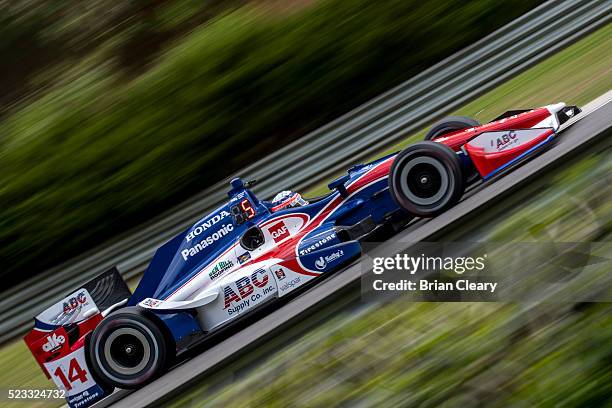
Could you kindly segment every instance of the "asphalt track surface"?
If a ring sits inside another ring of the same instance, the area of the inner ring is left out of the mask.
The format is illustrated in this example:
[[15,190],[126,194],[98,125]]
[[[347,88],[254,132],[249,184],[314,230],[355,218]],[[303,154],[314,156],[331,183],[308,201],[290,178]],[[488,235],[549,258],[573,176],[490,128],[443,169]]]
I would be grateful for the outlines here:
[[[131,408],[144,407],[158,404],[194,384],[209,371],[220,368],[227,362],[236,358],[290,326],[296,321],[311,313],[325,301],[333,298],[335,294],[360,280],[362,268],[358,262],[337,273],[239,331],[219,342],[195,357],[175,367],[165,375],[141,389],[136,391],[120,390],[93,406],[97,408],[109,406]],[[583,113],[567,124],[552,147],[506,174],[477,186],[469,191],[460,203],[440,216],[429,220],[419,220],[413,223],[409,227],[392,238],[394,242],[404,242],[408,248],[411,243],[422,241],[441,233],[450,226],[477,214],[545,171],[555,167],[572,156],[605,138],[609,144],[611,135],[608,131],[612,125],[612,90],[583,107]]]

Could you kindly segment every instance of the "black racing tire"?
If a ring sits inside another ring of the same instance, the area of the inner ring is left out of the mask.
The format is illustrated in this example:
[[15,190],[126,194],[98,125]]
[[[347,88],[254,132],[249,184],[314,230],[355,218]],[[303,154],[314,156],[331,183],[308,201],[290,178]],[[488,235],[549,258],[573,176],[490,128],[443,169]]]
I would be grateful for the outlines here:
[[132,389],[140,387],[160,376],[165,372],[174,353],[173,344],[168,334],[157,317],[138,307],[128,307],[116,311],[107,316],[95,329],[89,343],[89,360],[96,375],[104,382],[117,388]]
[[410,146],[399,153],[394,160],[389,176],[389,185],[392,197],[398,205],[406,211],[415,216],[427,218],[436,216],[451,207],[459,201],[465,190],[465,182],[459,159],[454,151],[445,145],[429,141],[424,141]]
[[109,395],[113,393],[115,387],[107,383],[105,379],[99,376],[96,371],[92,369],[93,366],[91,358],[91,353],[87,352],[91,349],[91,340],[93,332],[91,332],[86,335],[85,342],[85,358],[87,365],[91,370],[91,374],[96,383],[101,387],[105,395]]
[[424,139],[427,141],[436,139],[436,138],[455,131],[469,128],[473,127],[480,126],[480,123],[474,119],[464,116],[448,116],[434,123],[426,135]]

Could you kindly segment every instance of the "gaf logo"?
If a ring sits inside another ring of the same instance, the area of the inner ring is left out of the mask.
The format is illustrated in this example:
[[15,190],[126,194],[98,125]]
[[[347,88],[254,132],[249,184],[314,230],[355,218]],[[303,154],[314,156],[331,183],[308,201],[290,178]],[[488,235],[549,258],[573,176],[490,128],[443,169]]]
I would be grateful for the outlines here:
[[54,333],[52,336],[47,336],[47,341],[42,347],[43,351],[48,352],[52,352],[58,350],[65,342],[65,337],[61,335],[58,335]]
[[79,292],[76,296],[69,299],[63,303],[63,312],[64,314],[68,314],[87,302],[87,298],[84,292]]
[[290,234],[287,227],[283,221],[282,221],[275,224],[271,227],[268,230],[274,240],[274,242],[279,242],[288,237],[289,237]]
[[214,215],[210,219],[205,221],[200,225],[194,228],[191,232],[187,234],[186,239],[187,241],[191,241],[194,237],[201,234],[209,228],[217,223],[226,217],[230,215],[227,211],[221,211],[221,213]]

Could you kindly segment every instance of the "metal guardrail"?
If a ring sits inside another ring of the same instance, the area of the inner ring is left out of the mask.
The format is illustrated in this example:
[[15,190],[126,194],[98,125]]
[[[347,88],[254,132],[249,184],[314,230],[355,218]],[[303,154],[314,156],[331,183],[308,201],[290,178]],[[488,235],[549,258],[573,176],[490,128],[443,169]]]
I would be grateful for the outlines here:
[[[330,123],[243,169],[237,173],[245,177],[255,176],[261,180],[256,190],[258,195],[265,197],[288,187],[300,189],[325,179],[331,175],[395,142],[440,116],[460,106],[477,95],[490,89],[608,22],[612,19],[612,2],[605,0],[550,0],[512,22],[418,75]],[[116,264],[126,280],[141,274],[157,248],[224,200],[226,195],[227,181],[219,182],[150,222],[144,227],[122,235],[103,245],[3,292],[0,304],[0,343],[8,340],[26,331],[31,326],[31,318],[61,296],[76,288],[80,284]]]

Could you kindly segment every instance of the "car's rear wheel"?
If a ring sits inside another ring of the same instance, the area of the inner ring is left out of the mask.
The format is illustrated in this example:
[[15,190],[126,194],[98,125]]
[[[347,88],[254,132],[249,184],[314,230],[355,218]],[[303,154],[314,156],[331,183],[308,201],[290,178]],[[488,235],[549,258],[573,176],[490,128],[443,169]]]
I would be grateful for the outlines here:
[[437,138],[456,131],[473,127],[480,126],[480,123],[474,119],[464,116],[448,116],[434,123],[423,140],[433,140]]
[[94,331],[90,341],[89,358],[96,374],[109,384],[119,388],[136,388],[149,382],[165,372],[173,350],[170,339],[154,316],[148,316],[146,312],[141,309],[135,307],[122,309],[106,317]]
[[389,177],[389,185],[392,196],[399,206],[413,215],[421,217],[434,217],[457,203],[463,194],[465,187],[460,161],[454,151],[445,145],[434,142],[426,141],[409,146],[401,152],[394,160]]

